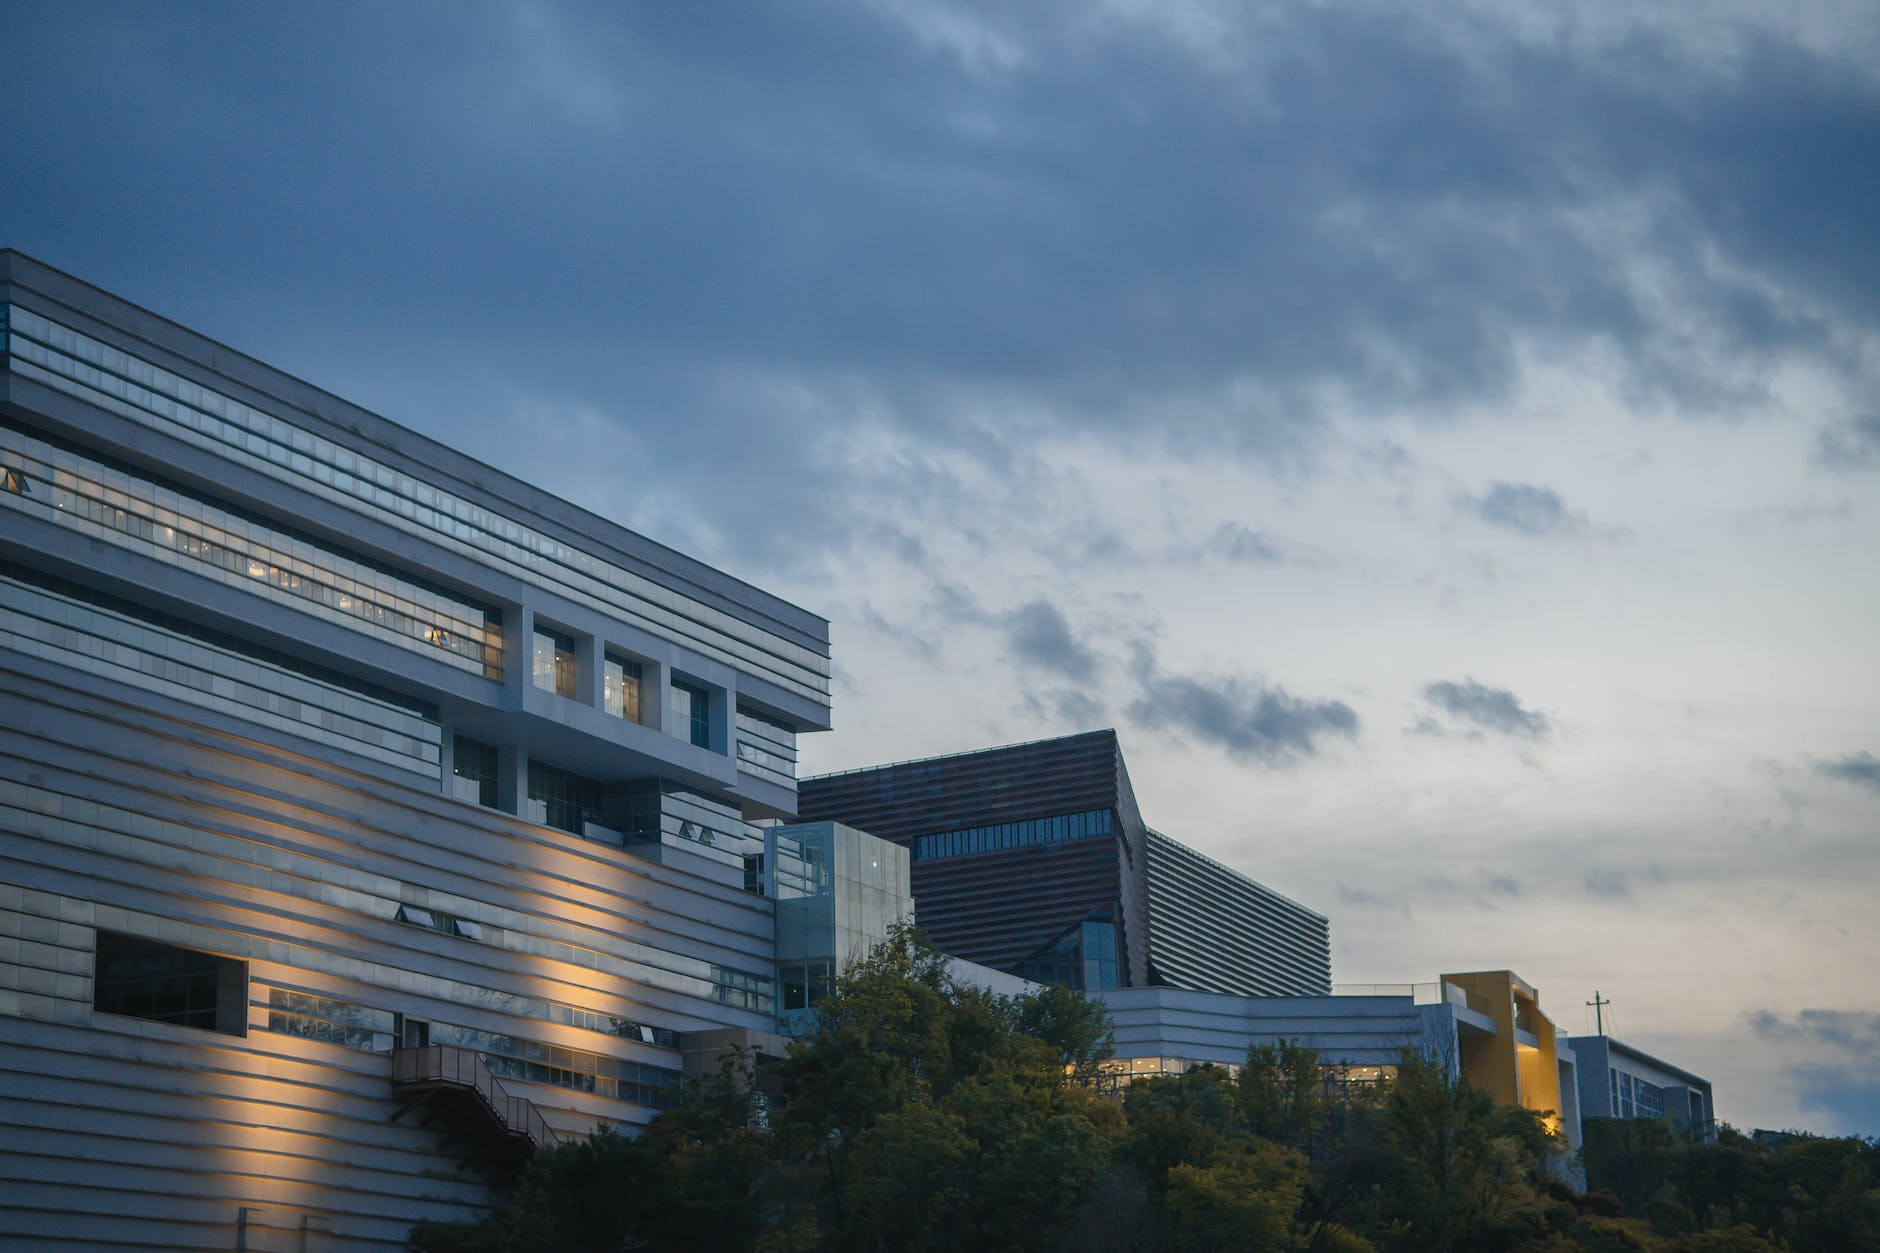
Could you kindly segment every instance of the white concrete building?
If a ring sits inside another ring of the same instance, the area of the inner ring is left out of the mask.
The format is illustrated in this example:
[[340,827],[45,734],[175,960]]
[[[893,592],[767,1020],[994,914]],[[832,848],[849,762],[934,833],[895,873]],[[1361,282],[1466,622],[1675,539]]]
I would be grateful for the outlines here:
[[474,1217],[532,1147],[606,1123],[640,1124],[669,1104],[686,1069],[737,1032],[770,1032],[777,1016],[775,921],[760,821],[794,814],[795,735],[829,726],[827,624],[818,617],[20,254],[0,251],[0,1188],[0,1248],[399,1249],[414,1219]]
[[1715,1138],[1715,1113],[1711,1082],[1606,1035],[1573,1037],[1569,1042],[1577,1057],[1580,1106],[1584,1118],[1665,1118],[1690,1128],[1702,1141]]

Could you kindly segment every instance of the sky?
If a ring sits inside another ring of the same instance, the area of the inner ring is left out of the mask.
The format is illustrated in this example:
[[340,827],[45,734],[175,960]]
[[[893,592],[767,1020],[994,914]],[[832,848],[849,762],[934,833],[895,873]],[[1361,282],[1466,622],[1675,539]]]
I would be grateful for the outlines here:
[[1115,726],[1147,821],[1330,917],[1335,982],[1428,982],[1447,971],[1514,968],[1566,1030],[1586,1031],[1596,991],[1613,1035],[1713,1080],[1729,1123],[1880,1136],[1880,7],[1862,0],[1391,4],[1080,0],[1062,3],[76,5],[0,5],[0,240],[829,617],[835,665],[835,730],[803,741],[805,770],[839,769]]

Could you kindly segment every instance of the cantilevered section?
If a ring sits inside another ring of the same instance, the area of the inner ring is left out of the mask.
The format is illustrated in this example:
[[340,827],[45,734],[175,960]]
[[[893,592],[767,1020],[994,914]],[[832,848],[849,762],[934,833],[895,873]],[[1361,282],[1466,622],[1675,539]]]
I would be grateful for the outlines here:
[[76,279],[12,252],[0,252],[0,802],[0,936],[21,938],[0,948],[0,1068],[16,1081],[0,1112],[0,1245],[48,1250],[138,1246],[214,1250],[320,1231],[336,1248],[398,1250],[419,1218],[475,1218],[492,1200],[488,1177],[458,1170],[459,1158],[504,1167],[554,1138],[646,1123],[674,1101],[694,1056],[772,1031],[778,1014],[775,902],[755,889],[765,856],[764,821],[796,813],[796,736],[829,726],[829,635],[823,619]]

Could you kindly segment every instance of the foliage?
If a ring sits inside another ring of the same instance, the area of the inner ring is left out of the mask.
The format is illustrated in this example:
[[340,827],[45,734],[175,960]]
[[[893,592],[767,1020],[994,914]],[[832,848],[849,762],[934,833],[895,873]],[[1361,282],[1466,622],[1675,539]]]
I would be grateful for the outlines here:
[[1008,999],[953,981],[946,957],[906,929],[842,977],[818,1010],[820,1027],[762,1073],[753,1057],[734,1055],[638,1137],[605,1131],[537,1157],[502,1212],[479,1224],[422,1224],[410,1234],[414,1253],[548,1253],[669,1249],[779,1253],[961,1253],[1064,1249],[1096,1253],[1270,1250],[1288,1253],[1573,1253],[1762,1253],[1880,1249],[1880,1147],[1866,1141],[1801,1138],[1770,1147],[1724,1130],[1709,1143],[1662,1122],[1589,1122],[1583,1159],[1594,1191],[1578,1196],[1560,1182],[1564,1146],[1535,1113],[1496,1105],[1438,1063],[1406,1053],[1391,1083],[1352,1088],[1329,1082],[1313,1051],[1291,1043],[1255,1048],[1237,1070],[1208,1066],[1131,1083],[1120,1102],[1097,1098],[1095,1080],[1114,1045],[1102,1005],[1060,987]]

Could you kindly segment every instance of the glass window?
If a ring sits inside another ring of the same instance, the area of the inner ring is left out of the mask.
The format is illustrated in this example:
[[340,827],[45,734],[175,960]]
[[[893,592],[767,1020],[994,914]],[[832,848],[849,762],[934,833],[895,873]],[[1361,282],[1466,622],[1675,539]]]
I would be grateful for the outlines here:
[[244,1036],[247,995],[246,966],[243,962],[112,932],[99,931],[95,957],[93,1007],[95,1011]]
[[498,805],[497,776],[497,751],[494,746],[463,736],[453,738],[453,793],[458,799],[493,808]]
[[705,689],[691,683],[675,680],[672,685],[674,705],[674,731],[687,737],[692,745],[711,749],[710,695]]
[[566,698],[574,698],[576,694],[576,667],[573,641],[564,635],[538,627],[533,636],[533,682],[536,687]]
[[601,784],[593,780],[532,760],[528,764],[528,781],[529,817],[547,825],[584,836],[586,823],[601,823]]
[[604,712],[637,724],[641,715],[641,663],[609,653],[605,659]]

